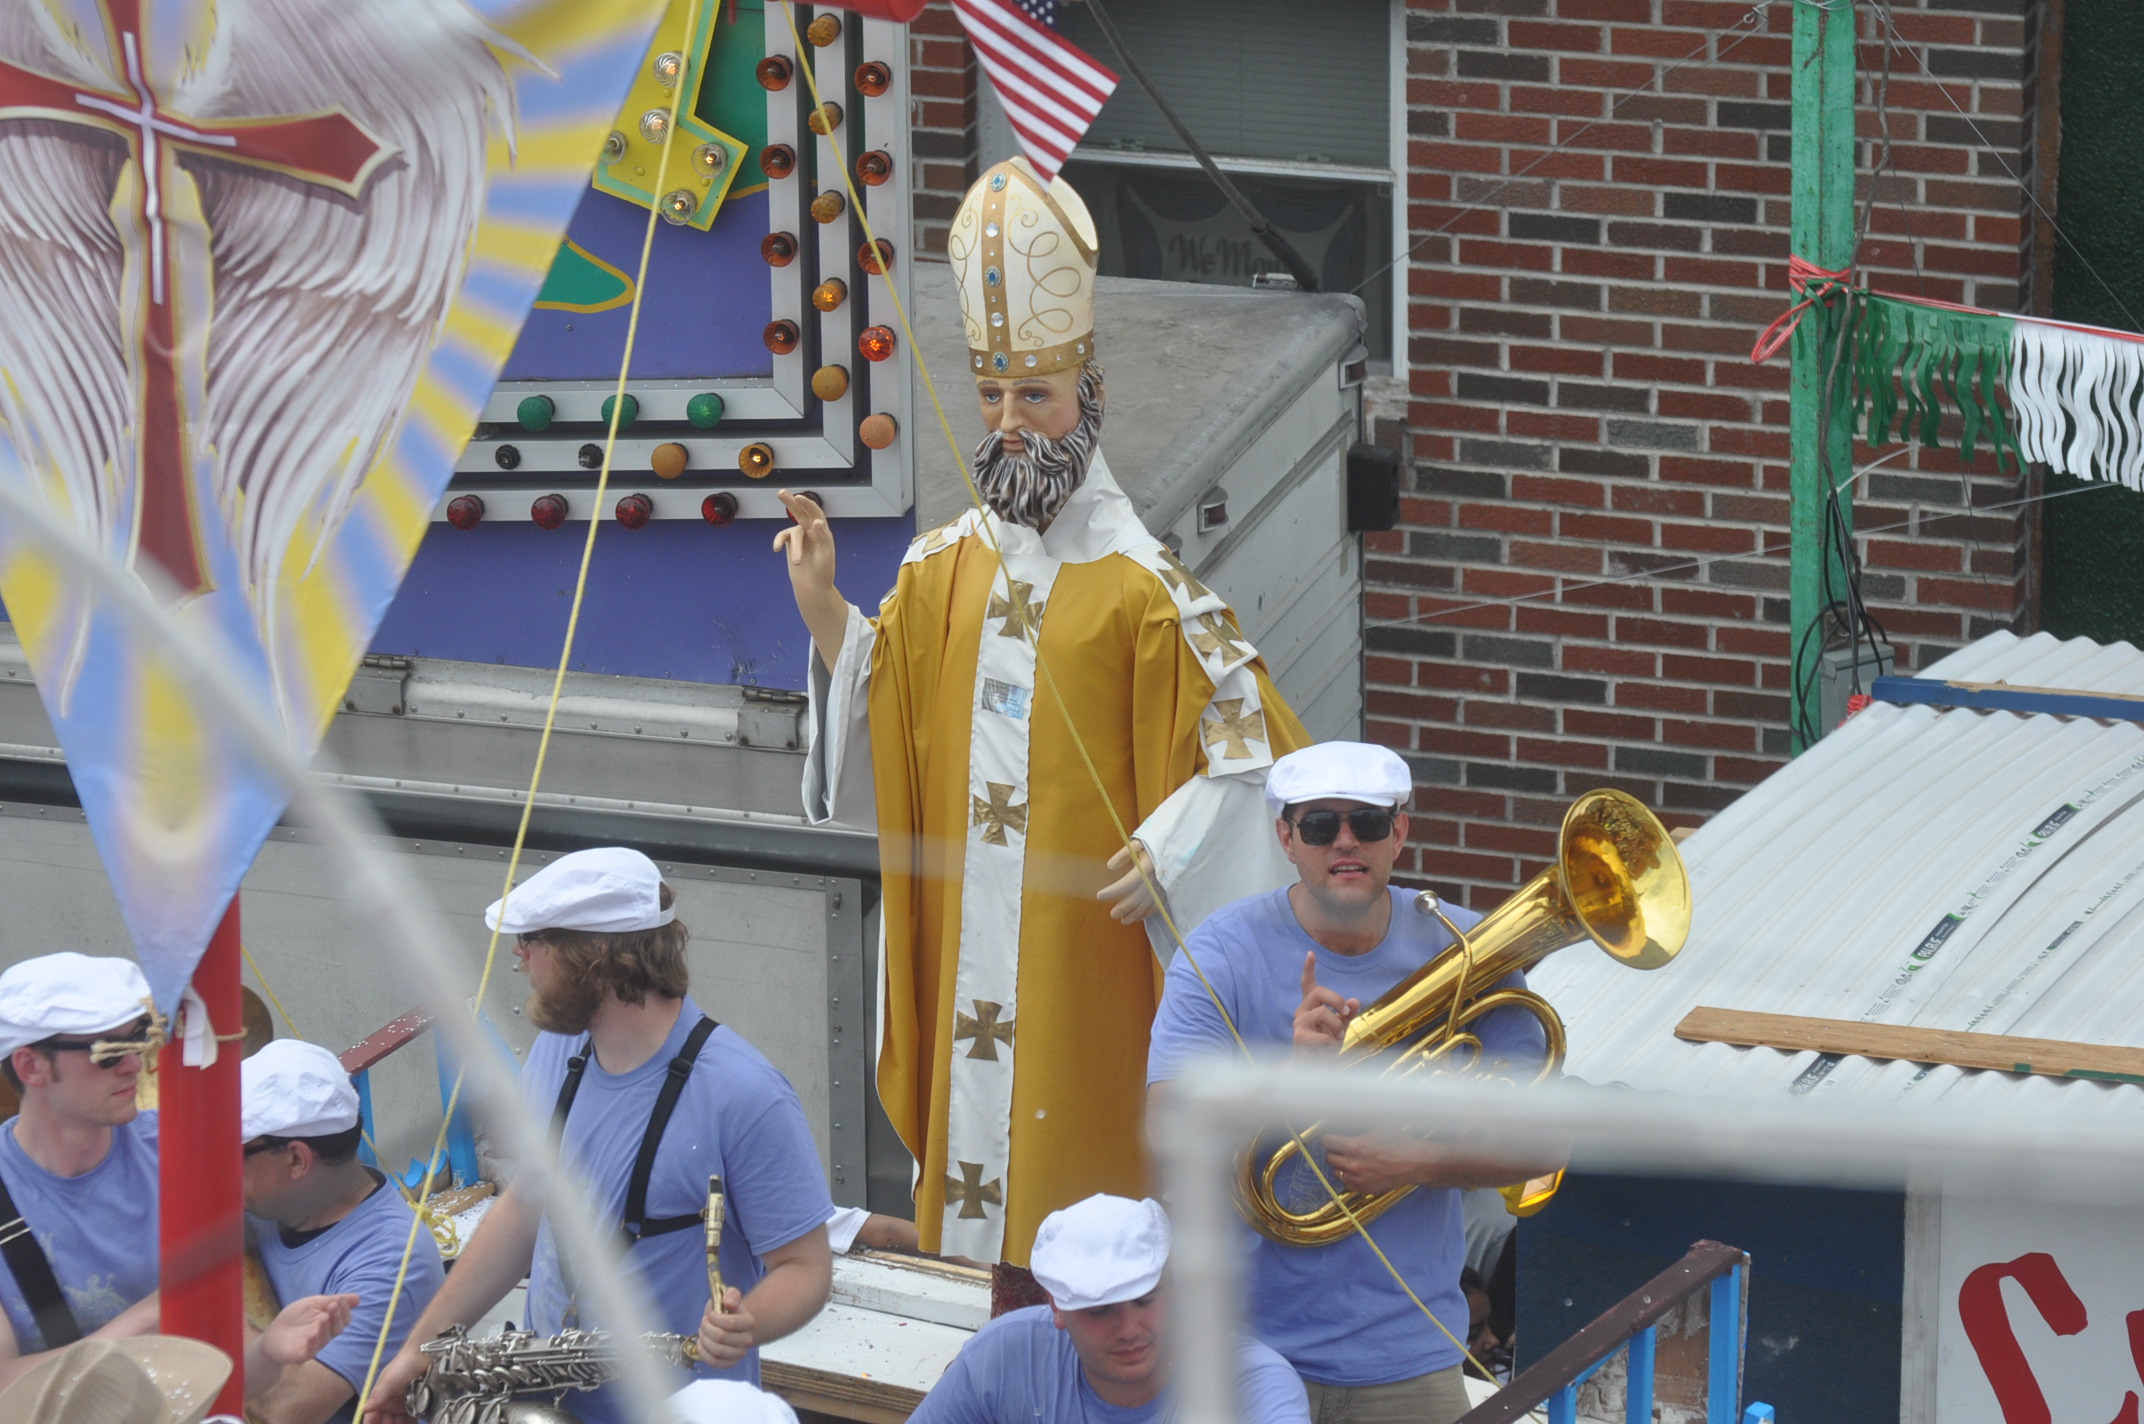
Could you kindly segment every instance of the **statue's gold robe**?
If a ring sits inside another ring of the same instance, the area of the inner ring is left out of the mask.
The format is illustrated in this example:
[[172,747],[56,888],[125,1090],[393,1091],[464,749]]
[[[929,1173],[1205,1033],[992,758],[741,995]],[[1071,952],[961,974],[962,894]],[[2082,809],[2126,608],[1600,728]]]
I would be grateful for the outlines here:
[[1222,603],[1139,526],[1102,465],[1058,520],[1095,515],[1055,540],[989,520],[1013,576],[1010,587],[977,513],[918,539],[875,621],[853,614],[851,645],[841,652],[853,695],[863,680],[882,878],[883,967],[878,1088],[890,1120],[919,1163],[916,1215],[923,1248],[1024,1264],[1036,1229],[1048,1213],[1100,1191],[1138,1197],[1150,1191],[1141,1135],[1148,1034],[1173,936],[1115,922],[1095,893],[1116,876],[1105,864],[1132,833],[1151,849],[1172,907],[1200,914],[1178,890],[1216,874],[1243,895],[1272,887],[1286,873],[1258,792],[1271,759],[1308,741]]

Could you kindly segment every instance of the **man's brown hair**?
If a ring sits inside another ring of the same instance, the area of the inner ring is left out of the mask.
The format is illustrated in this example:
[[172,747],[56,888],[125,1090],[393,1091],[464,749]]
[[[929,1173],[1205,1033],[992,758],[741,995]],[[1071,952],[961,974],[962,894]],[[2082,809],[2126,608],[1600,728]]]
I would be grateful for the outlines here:
[[[690,932],[682,921],[674,920],[668,924],[644,930],[611,934],[564,929],[545,930],[544,938],[571,979],[584,985],[598,1003],[603,995],[612,994],[628,1004],[643,1004],[650,993],[667,998],[682,998],[690,987],[685,955]],[[659,908],[669,909],[675,901],[671,887],[666,883],[660,886]]]

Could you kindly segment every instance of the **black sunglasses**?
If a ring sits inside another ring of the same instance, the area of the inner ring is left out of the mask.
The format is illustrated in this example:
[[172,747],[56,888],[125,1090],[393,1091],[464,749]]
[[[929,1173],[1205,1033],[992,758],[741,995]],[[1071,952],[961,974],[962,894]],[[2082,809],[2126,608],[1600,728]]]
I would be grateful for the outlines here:
[[1393,833],[1395,813],[1391,807],[1361,807],[1344,813],[1330,809],[1305,812],[1289,819],[1296,833],[1306,845],[1326,847],[1336,841],[1343,816],[1357,841],[1366,844],[1383,841]]
[[89,1055],[93,1065],[100,1068],[110,1068],[128,1055],[138,1055],[146,1059],[152,1057],[162,1045],[162,1035],[156,1031],[154,1020],[146,1016],[129,1027],[127,1038],[106,1037],[96,1039],[56,1036],[36,1046],[55,1052],[63,1051],[82,1052]]

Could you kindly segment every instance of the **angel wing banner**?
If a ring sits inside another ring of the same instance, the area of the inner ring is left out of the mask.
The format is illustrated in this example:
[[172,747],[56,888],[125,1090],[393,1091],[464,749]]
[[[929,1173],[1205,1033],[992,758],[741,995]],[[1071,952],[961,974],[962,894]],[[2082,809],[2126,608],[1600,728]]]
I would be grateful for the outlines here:
[[[409,562],[573,213],[662,2],[654,0],[0,0],[0,471],[111,556],[175,597],[179,617],[212,625],[301,754],[316,747]],[[32,665],[112,883],[160,1004],[176,1001],[226,903],[285,805],[285,794],[195,705],[167,662],[20,531],[0,527],[0,592]]]

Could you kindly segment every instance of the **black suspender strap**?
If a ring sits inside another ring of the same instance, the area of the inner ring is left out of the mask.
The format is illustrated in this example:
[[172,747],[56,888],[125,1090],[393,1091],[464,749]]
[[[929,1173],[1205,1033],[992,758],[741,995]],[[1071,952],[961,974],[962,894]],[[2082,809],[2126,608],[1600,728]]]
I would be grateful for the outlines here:
[[701,1225],[702,1217],[699,1212],[649,1221],[646,1217],[646,1200],[656,1156],[663,1136],[687,1080],[706,1041],[718,1025],[704,1014],[686,1039],[677,1057],[670,1063],[647,1126],[629,1178],[622,1225],[629,1242]]
[[[677,1056],[669,1064],[629,1176],[622,1229],[628,1243],[697,1226],[703,1221],[700,1213],[648,1220],[646,1216],[647,1195],[660,1143],[699,1055],[718,1023],[703,1015],[688,1035]],[[561,1135],[578,1092],[592,1048],[592,1039],[587,1039],[569,1062],[554,1109],[552,1127],[555,1142]]]
[[584,1039],[578,1051],[568,1059],[566,1071],[555,1103],[551,1126],[551,1133],[554,1150],[562,1138],[565,1124],[578,1092],[588,1060],[592,1053],[592,1036]]
[[[65,1299],[46,1254],[14,1204],[4,1180],[0,1178],[0,1257],[13,1275],[36,1324],[44,1350],[54,1350],[73,1343],[82,1338],[79,1324]],[[17,1342],[23,1354],[31,1353],[28,1342]]]

